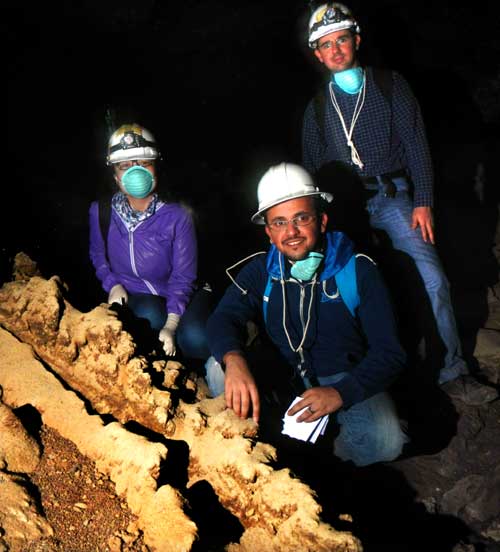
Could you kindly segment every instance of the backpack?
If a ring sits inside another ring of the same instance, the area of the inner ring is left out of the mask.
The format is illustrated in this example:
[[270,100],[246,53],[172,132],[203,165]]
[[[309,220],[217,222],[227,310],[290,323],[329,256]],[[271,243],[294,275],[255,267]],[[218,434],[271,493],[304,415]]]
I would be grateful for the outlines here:
[[[372,70],[374,81],[388,103],[391,104],[392,100],[393,79],[392,70],[373,67]],[[315,119],[319,130],[322,142],[326,145],[325,132],[325,122],[326,98],[323,87],[316,93],[313,99]]]
[[111,200],[112,196],[106,196],[98,201],[98,207],[99,223],[101,234],[103,239],[107,258],[107,239],[111,218],[111,213],[112,209],[111,204]]
[[106,245],[106,243],[110,225],[111,215],[111,197],[106,197],[98,201],[99,227],[100,225],[101,234]]
[[[360,303],[360,299],[357,287],[356,270],[356,254],[353,254],[344,267],[335,274],[335,280],[341,297],[353,317],[356,317],[356,310]],[[267,312],[270,294],[274,280],[269,274],[263,297],[263,310],[264,322],[267,323]]]

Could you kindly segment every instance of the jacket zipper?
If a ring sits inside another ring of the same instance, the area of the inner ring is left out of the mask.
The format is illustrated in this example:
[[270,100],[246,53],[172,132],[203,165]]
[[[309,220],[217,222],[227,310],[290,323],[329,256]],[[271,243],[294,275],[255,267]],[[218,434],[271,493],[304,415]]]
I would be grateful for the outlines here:
[[139,225],[133,230],[128,230],[129,240],[129,252],[132,270],[136,277],[142,280],[147,287],[153,295],[158,295],[158,294],[153,285],[147,280],[141,277],[138,272],[135,261],[134,244],[134,231]]

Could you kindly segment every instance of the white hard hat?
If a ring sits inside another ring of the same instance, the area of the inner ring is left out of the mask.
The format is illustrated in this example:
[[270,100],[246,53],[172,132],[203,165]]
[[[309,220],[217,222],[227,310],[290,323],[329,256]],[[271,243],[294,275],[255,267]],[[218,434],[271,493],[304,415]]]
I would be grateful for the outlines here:
[[146,159],[157,159],[159,155],[155,140],[152,134],[146,129],[137,124],[124,124],[116,130],[111,136],[108,143],[108,151],[107,160],[108,164],[116,163],[127,160]]
[[308,40],[310,48],[316,49],[317,40],[326,35],[340,30],[349,29],[356,33],[360,33],[360,28],[357,22],[354,18],[350,10],[344,4],[334,2],[332,3],[326,3],[317,8],[313,13],[309,21],[308,30],[309,28],[309,38]]
[[269,168],[259,181],[257,193],[258,199],[258,211],[251,217],[251,221],[257,224],[265,224],[263,213],[273,206],[288,200],[309,196],[319,196],[326,201],[331,202],[334,197],[329,193],[321,192],[314,184],[311,175],[302,167],[298,165],[289,163],[282,163]]

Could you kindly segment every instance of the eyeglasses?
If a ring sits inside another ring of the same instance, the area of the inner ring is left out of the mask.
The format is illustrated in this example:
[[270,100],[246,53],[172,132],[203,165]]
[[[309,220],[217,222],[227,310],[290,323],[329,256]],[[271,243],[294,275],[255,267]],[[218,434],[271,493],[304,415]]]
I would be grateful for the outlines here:
[[282,219],[277,219],[267,223],[267,226],[276,231],[281,231],[287,228],[290,223],[295,227],[306,226],[312,223],[318,216],[311,214],[307,213],[303,213],[298,215],[290,220]]
[[113,165],[121,171],[124,171],[130,168],[135,165],[137,165],[146,168],[153,166],[154,162],[153,160],[147,159],[140,159],[136,160],[133,160],[125,161],[118,163],[117,163]]
[[321,44],[318,45],[318,49],[325,51],[333,47],[340,48],[345,45],[353,39],[352,35],[345,34],[341,36],[334,40],[327,40]]

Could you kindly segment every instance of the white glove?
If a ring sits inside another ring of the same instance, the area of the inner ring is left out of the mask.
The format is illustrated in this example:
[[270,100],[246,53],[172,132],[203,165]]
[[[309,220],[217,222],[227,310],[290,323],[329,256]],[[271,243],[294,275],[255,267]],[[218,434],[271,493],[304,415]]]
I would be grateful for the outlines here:
[[171,356],[175,355],[176,351],[175,342],[175,333],[181,317],[177,314],[169,313],[167,317],[167,320],[164,326],[160,331],[159,335],[159,339],[163,344],[163,348],[167,356]]
[[120,284],[116,284],[118,285],[113,286],[110,291],[108,297],[108,304],[117,303],[121,305],[126,304],[128,299],[128,295],[126,289]]

